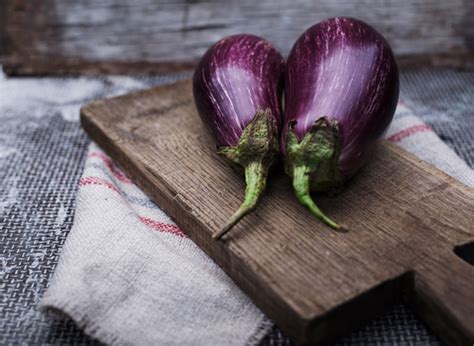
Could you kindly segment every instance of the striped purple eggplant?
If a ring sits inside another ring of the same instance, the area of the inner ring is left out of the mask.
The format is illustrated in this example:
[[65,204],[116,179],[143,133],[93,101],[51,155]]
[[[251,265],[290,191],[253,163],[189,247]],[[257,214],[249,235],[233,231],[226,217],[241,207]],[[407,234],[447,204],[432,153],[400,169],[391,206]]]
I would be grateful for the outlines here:
[[281,147],[285,160],[285,170],[292,178],[296,196],[314,215],[333,228],[337,229],[341,227],[322,213],[311,198],[310,191],[338,191],[343,183],[357,172],[369,157],[376,140],[382,136],[392,120],[398,99],[399,91],[398,68],[389,44],[375,29],[360,20],[339,17],[329,19],[311,27],[296,41],[289,55],[285,72],[285,112]]
[[279,52],[268,42],[258,37],[250,35],[237,35],[222,39],[209,48],[201,60],[194,74],[193,81],[194,100],[200,117],[210,130],[214,137],[220,154],[230,161],[234,167],[244,168],[246,182],[245,198],[239,209],[233,214],[228,222],[213,238],[219,238],[232,228],[239,220],[254,209],[265,187],[269,168],[277,161],[279,154],[279,130],[282,124],[280,105],[282,95],[283,59]]

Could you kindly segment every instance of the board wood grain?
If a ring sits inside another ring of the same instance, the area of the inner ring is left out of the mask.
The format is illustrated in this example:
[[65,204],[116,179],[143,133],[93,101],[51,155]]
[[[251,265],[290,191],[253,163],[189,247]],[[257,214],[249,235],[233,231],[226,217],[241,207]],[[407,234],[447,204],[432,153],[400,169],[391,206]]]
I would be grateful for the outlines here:
[[286,55],[299,35],[310,26],[324,19],[335,16],[350,16],[362,19],[375,27],[388,39],[401,63],[412,65],[443,64],[473,66],[474,28],[471,24],[474,11],[474,2],[470,0],[452,0],[448,2],[441,0],[389,0],[383,1],[361,0],[258,0],[233,0],[224,2],[212,0],[187,1],[113,0],[44,0],[40,1],[2,0],[0,4],[0,60],[7,74],[126,73],[154,73],[188,68],[200,58],[208,47],[224,36],[241,33],[252,33],[266,38]]
[[319,205],[332,218],[350,227],[349,233],[338,233],[319,222],[297,202],[292,192],[288,178],[277,171],[271,178],[268,189],[257,210],[245,218],[220,242],[210,238],[240,204],[244,189],[244,180],[221,158],[214,153],[212,140],[196,114],[191,93],[190,80],[112,99],[93,102],[82,109],[81,118],[84,129],[167,214],[243,289],[258,306],[296,341],[303,344],[322,344],[335,339],[366,322],[398,301],[408,302],[445,342],[451,345],[466,345],[474,342],[474,267],[454,253],[454,247],[474,241],[474,191],[433,167],[385,141],[379,145],[369,163],[346,186],[337,197],[314,196]]

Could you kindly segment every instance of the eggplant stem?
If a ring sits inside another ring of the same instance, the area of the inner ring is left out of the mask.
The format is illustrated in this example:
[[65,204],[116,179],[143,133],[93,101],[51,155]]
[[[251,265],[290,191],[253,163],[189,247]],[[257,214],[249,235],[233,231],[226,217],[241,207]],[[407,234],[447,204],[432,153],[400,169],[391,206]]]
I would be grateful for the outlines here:
[[257,204],[261,195],[265,189],[268,171],[268,167],[261,162],[250,162],[245,168],[246,185],[244,201],[235,213],[231,217],[222,229],[215,233],[212,237],[217,240],[223,236],[245,216],[254,210]]
[[310,178],[307,166],[302,165],[294,167],[293,172],[293,187],[296,195],[300,203],[304,205],[310,212],[320,220],[330,227],[336,230],[342,230],[341,226],[335,222],[325,215],[313,201],[310,195]]

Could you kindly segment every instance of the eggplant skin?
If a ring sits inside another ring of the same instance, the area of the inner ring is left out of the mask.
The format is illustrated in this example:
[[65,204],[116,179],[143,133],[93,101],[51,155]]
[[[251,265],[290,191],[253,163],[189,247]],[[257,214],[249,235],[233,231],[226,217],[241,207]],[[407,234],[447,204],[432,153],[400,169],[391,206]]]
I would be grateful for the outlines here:
[[324,21],[311,27],[301,35],[294,45],[288,58],[285,73],[285,110],[281,150],[284,156],[286,151],[286,134],[288,130],[288,125],[291,121],[295,133],[300,140],[311,128],[317,119],[324,117],[337,120],[341,141],[340,146],[341,150],[337,163],[339,171],[345,180],[351,177],[365,162],[370,155],[374,142],[383,135],[393,118],[399,95],[399,71],[392,51],[386,40],[371,26],[357,19],[342,17],[336,17]]
[[194,74],[193,81],[193,90],[195,103],[199,114],[202,120],[212,132],[218,147],[237,145],[245,127],[254,117],[257,111],[269,109],[280,130],[282,122],[281,105],[284,60],[281,55],[270,43],[259,37],[245,34],[226,37],[211,46],[202,58]]

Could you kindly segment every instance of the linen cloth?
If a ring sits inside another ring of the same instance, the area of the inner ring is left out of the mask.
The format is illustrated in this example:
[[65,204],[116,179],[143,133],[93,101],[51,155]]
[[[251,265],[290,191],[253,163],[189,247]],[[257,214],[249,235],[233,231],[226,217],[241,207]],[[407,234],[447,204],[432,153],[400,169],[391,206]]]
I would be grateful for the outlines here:
[[[159,344],[202,345],[239,345],[259,343],[272,324],[213,262],[195,245],[184,234],[95,144],[91,144],[82,178],[80,179],[75,222],[64,246],[59,263],[49,288],[40,305],[44,309],[54,309],[69,316],[90,335],[105,343],[146,345]],[[467,164],[453,153],[434,133],[431,128],[411,113],[405,105],[400,103],[397,109],[397,114],[386,135],[387,139],[443,170],[467,185],[474,186],[474,174]]]

